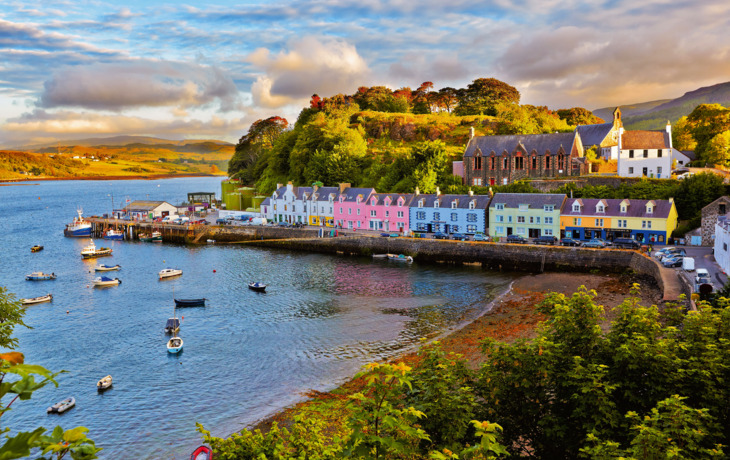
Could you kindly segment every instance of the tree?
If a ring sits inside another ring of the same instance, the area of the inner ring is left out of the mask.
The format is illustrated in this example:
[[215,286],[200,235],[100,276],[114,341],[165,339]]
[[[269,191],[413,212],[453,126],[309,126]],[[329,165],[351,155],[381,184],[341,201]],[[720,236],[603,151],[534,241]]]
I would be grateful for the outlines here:
[[709,142],[705,150],[705,160],[710,164],[725,166],[730,166],[730,130],[715,135]]
[[687,122],[691,130],[692,136],[697,143],[695,150],[698,159],[706,162],[706,150],[712,138],[721,133],[730,130],[730,109],[726,108],[719,104],[701,104],[694,109],[687,117]]
[[520,100],[520,94],[518,90],[512,86],[499,80],[492,78],[480,78],[473,81],[463,92],[459,94],[458,105],[455,112],[458,115],[497,115],[497,105],[501,103],[504,104],[518,104]]
[[288,127],[288,121],[284,118],[275,116],[262,120],[258,120],[251,125],[247,134],[241,138],[236,146],[234,155],[229,162],[228,171],[230,177],[236,178],[240,178],[246,183],[252,183],[258,178],[250,172],[264,152],[271,149],[278,138]]
[[695,150],[697,143],[692,134],[692,129],[688,121],[686,116],[683,116],[675,123],[672,129],[672,146],[678,150],[683,151],[687,150],[691,151]]
[[450,87],[446,87],[441,89],[437,92],[437,96],[436,100],[439,108],[451,113],[454,108],[458,102],[458,96],[459,92],[455,89]]
[[701,173],[692,176],[681,181],[675,192],[675,205],[681,219],[686,220],[699,216],[703,207],[725,194],[725,187],[721,176],[711,173]]
[[568,125],[573,126],[581,125],[600,124],[604,123],[604,120],[596,116],[590,111],[581,107],[574,107],[569,109],[561,109],[557,110],[557,114],[561,119],[566,121]]

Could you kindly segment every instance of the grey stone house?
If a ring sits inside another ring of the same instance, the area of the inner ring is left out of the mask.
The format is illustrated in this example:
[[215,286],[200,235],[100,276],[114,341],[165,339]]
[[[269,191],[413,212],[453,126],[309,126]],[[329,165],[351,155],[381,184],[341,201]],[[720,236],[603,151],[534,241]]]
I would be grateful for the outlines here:
[[714,246],[715,228],[719,216],[725,216],[730,210],[730,196],[724,196],[719,198],[702,208],[701,215],[701,242],[702,246]]

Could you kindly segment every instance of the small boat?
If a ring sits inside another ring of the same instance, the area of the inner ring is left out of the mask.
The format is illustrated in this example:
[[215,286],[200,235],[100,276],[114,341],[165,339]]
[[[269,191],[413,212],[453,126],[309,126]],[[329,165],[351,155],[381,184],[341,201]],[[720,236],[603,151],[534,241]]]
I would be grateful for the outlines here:
[[162,242],[162,233],[158,231],[153,231],[151,235],[151,241],[154,242]]
[[31,252],[36,253],[34,252],[38,252],[44,249],[44,247],[40,245],[36,245],[32,247],[31,248]]
[[71,397],[63,400],[47,408],[47,413],[62,413],[72,408],[75,404],[75,398]]
[[83,259],[112,255],[112,249],[103,247],[97,248],[92,239],[90,244],[82,249],[81,254]]
[[101,392],[106,390],[111,387],[113,383],[111,375],[107,375],[101,379],[97,382],[97,390]]
[[267,286],[266,284],[259,282],[252,282],[248,284],[249,289],[259,292],[264,292]]
[[150,234],[148,233],[140,233],[138,236],[139,240],[143,242],[151,242],[152,240],[152,238]]
[[64,236],[69,237],[87,237],[91,236],[92,223],[84,220],[82,216],[82,209],[77,210],[78,215],[71,224],[67,224],[64,230]]
[[384,259],[390,257],[388,256],[392,256],[392,254],[374,254],[371,256],[375,259]]
[[121,266],[119,264],[112,266],[108,266],[103,264],[96,267],[95,266],[95,271],[111,271],[120,270]]
[[21,299],[22,306],[23,305],[28,305],[46,302],[50,302],[54,299],[53,298],[52,294],[46,294],[48,295],[32,298],[25,298]]
[[41,272],[34,272],[25,276],[25,279],[29,281],[49,280],[53,280],[57,278],[56,277],[55,273],[53,273],[49,274]]
[[167,351],[170,353],[179,353],[183,348],[183,342],[182,338],[176,336],[172,336],[167,343]]
[[123,240],[125,234],[121,231],[113,229],[108,229],[103,235],[103,239],[110,240]]
[[206,298],[201,298],[197,299],[174,299],[176,307],[186,307],[205,306]]
[[143,233],[139,234],[139,240],[145,242],[162,242],[162,236],[161,232],[157,231],[153,231],[151,234],[147,233]]
[[172,277],[179,276],[183,274],[183,271],[180,269],[167,268],[158,272],[159,281],[160,280]]
[[174,318],[169,318],[166,323],[166,325],[164,329],[165,333],[175,333],[179,331],[180,325],[180,320],[176,317],[172,317]]
[[387,259],[394,261],[410,263],[413,262],[413,257],[404,255],[403,254],[395,255],[389,254]]
[[206,446],[200,446],[194,450],[190,457],[190,460],[213,460],[213,453],[212,449]]
[[213,239],[207,239],[207,243],[209,244],[213,244],[217,241]]
[[122,283],[118,278],[109,278],[105,276],[100,277],[96,278],[92,281],[94,287],[102,287],[118,285]]

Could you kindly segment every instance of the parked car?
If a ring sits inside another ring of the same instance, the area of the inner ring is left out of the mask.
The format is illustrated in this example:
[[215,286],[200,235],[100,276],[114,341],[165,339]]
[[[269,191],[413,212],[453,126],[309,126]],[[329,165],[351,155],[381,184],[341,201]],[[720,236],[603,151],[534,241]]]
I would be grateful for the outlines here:
[[456,240],[465,241],[468,239],[466,235],[459,233],[452,233],[451,235],[451,239]]
[[678,267],[682,266],[684,257],[682,256],[677,256],[673,257],[667,258],[661,263],[666,267]]
[[613,242],[613,246],[617,248],[633,249],[637,249],[641,246],[639,242],[634,239],[630,238],[616,238]]
[[534,239],[533,242],[534,244],[543,245],[554,245],[558,243],[558,241],[557,237],[549,235],[543,235]]
[[559,243],[563,246],[570,246],[577,247],[582,245],[581,241],[571,238],[562,238]]
[[390,233],[384,232],[379,235],[382,237],[390,237],[391,235]]
[[436,232],[433,236],[434,239],[447,239],[449,238],[447,234],[440,232]]
[[665,256],[669,254],[673,251],[677,249],[676,248],[669,246],[667,246],[655,252],[653,255],[655,258],[660,259]]
[[605,244],[602,240],[598,239],[592,239],[588,241],[583,243],[583,247],[592,248],[604,248]]
[[485,235],[482,233],[478,233],[473,236],[473,241],[489,241],[489,237]]
[[663,262],[664,260],[678,256],[682,256],[682,257],[686,256],[686,252],[682,249],[677,249],[672,251],[671,251],[662,256],[660,256],[660,261]]
[[506,237],[506,239],[507,243],[524,244],[528,242],[526,238],[520,235],[515,234],[511,234]]

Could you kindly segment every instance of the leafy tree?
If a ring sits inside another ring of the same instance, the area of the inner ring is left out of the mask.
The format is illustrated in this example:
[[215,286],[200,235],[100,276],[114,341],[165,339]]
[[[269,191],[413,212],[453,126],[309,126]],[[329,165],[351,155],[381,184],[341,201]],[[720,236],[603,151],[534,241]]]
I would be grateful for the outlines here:
[[458,105],[455,111],[456,115],[497,115],[497,108],[498,104],[518,104],[520,99],[520,94],[518,90],[512,86],[499,80],[492,78],[479,78],[470,83],[465,90],[458,95]]
[[582,125],[599,124],[606,123],[603,119],[594,115],[591,111],[581,107],[574,107],[569,109],[561,109],[557,110],[557,114],[562,120],[566,121],[568,125],[573,126]]
[[443,109],[447,112],[451,113],[458,102],[458,96],[459,92],[455,89],[450,87],[441,88],[437,93],[437,96],[435,100],[437,105],[439,109]]
[[553,112],[543,106],[539,106],[508,104],[501,103],[497,105],[497,114],[499,118],[497,125],[497,134],[538,134],[551,133],[561,131],[567,132],[572,130],[565,121],[561,119]]
[[687,122],[691,130],[692,136],[697,143],[695,150],[698,160],[707,161],[706,152],[710,141],[717,135],[723,132],[730,130],[730,109],[726,108],[719,104],[701,104],[694,109],[687,117]]
[[691,151],[695,150],[697,143],[693,136],[691,127],[688,121],[687,116],[683,116],[675,123],[672,129],[672,146],[678,150],[683,151],[689,150]]
[[725,188],[722,177],[712,173],[701,173],[692,176],[681,181],[675,192],[675,203],[679,216],[683,219],[690,219],[701,214],[701,209],[708,204],[725,194]]
[[728,166],[730,165],[730,129],[714,136],[709,142],[705,150],[705,159],[708,163],[717,165]]
[[271,149],[274,145],[276,141],[287,128],[289,124],[287,120],[278,116],[274,116],[264,120],[258,120],[251,125],[247,134],[241,138],[236,146],[234,154],[229,163],[228,170],[230,176],[234,178],[240,178],[246,183],[253,183],[258,177],[253,175],[253,169],[263,152]]

